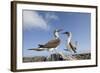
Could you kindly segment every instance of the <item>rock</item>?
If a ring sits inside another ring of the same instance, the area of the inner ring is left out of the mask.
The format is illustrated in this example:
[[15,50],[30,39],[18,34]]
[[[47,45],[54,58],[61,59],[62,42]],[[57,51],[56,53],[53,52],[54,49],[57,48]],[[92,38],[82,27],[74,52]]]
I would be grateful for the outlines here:
[[23,62],[40,62],[53,61],[64,61],[67,60],[65,61],[76,60],[80,60],[91,59],[91,53],[85,53],[79,54],[69,55],[65,55],[65,54],[61,52],[59,53],[55,53],[51,54],[47,57],[48,56],[41,56],[27,57],[23,57]]
[[39,62],[46,61],[46,57],[44,56],[37,56],[33,57],[25,57],[23,58],[23,62]]
[[49,61],[58,61],[65,60],[63,58],[60,54],[56,53],[52,54],[46,59]]

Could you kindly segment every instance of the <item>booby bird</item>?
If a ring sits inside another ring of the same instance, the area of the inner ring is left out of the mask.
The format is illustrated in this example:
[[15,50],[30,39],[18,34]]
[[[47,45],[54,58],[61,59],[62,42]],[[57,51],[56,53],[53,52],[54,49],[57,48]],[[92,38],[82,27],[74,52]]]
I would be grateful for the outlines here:
[[60,43],[59,32],[63,30],[61,29],[57,30],[57,28],[54,32],[54,39],[53,39],[42,45],[42,44],[37,45],[40,47],[32,49],[27,49],[30,50],[41,51],[48,50],[46,51],[51,51],[56,50],[56,48]]
[[72,33],[70,32],[65,32],[62,34],[67,34],[68,38],[66,48],[68,48],[64,50],[73,51],[75,54],[76,52],[76,45],[73,44],[71,40],[72,36]]

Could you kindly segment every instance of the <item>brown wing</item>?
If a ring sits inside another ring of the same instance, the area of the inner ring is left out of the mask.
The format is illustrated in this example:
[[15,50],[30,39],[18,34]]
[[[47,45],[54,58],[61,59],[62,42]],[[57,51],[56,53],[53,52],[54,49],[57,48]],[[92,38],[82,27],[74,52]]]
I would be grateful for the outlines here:
[[74,52],[75,54],[76,52],[76,47],[73,46],[71,42],[69,44],[71,48]]
[[76,51],[76,44],[71,41],[71,43],[70,41],[71,45],[75,48]]
[[48,41],[49,42],[45,44],[44,47],[45,48],[56,48],[60,43],[60,39],[56,39],[52,40]]

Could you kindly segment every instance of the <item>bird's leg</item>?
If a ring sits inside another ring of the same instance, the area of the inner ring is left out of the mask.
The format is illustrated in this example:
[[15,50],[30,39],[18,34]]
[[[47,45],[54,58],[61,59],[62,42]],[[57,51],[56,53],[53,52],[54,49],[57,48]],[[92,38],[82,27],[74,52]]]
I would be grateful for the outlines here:
[[58,53],[56,49],[54,49],[55,53],[57,54]]
[[50,61],[50,58],[52,54],[52,50],[51,52],[49,49],[47,50],[49,54],[47,57],[47,60]]
[[50,55],[53,54],[53,51],[50,51]]
[[48,58],[51,60],[49,61],[54,61],[54,52],[51,48],[51,50],[49,50],[50,54]]

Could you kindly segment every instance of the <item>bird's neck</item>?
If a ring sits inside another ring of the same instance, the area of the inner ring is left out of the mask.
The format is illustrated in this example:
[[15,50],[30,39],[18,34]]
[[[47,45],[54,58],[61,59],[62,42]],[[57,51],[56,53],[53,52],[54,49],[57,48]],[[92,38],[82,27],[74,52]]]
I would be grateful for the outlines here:
[[59,36],[58,32],[55,32],[54,35],[57,40],[59,37]]
[[68,36],[68,43],[72,42],[71,41],[72,36],[70,36],[72,35]]

